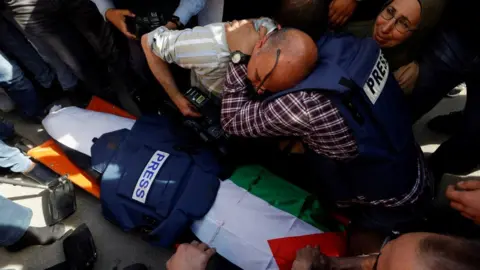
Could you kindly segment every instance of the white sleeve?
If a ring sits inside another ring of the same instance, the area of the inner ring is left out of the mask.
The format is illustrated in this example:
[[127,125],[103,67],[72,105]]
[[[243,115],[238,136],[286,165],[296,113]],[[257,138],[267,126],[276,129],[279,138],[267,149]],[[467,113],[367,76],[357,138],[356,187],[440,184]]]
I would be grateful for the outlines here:
[[90,0],[96,4],[97,8],[101,14],[104,18],[105,20],[105,14],[107,10],[111,8],[115,8],[114,4],[113,4],[112,0]]

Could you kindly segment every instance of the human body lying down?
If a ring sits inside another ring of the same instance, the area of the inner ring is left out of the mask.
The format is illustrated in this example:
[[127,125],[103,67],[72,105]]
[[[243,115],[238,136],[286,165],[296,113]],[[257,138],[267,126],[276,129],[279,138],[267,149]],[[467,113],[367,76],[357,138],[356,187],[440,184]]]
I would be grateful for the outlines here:
[[[308,245],[318,245],[322,247],[322,251],[331,255],[340,255],[344,249],[341,233],[326,233],[339,228],[328,228],[315,221],[312,217],[324,214],[318,202],[308,193],[279,178],[258,166],[250,166],[238,169],[230,179],[220,182],[215,200],[205,215],[197,216],[190,228],[199,239],[217,250],[219,254],[243,269],[289,269],[295,257],[296,251]],[[92,149],[94,138],[100,138],[105,134],[121,130],[131,130],[137,121],[109,114],[90,111],[74,107],[68,107],[49,114],[43,122],[46,131],[58,142],[94,160],[96,151]],[[157,193],[158,189],[166,181],[155,178],[146,201],[165,197],[165,193]],[[109,195],[104,185],[109,179],[102,178],[101,202],[107,199],[103,196]],[[195,195],[196,203],[201,204],[204,196],[199,189]],[[143,205],[132,198],[129,204]],[[132,151],[131,162],[135,162],[136,153]],[[126,174],[133,172],[127,169]],[[120,188],[120,184],[112,189]]]

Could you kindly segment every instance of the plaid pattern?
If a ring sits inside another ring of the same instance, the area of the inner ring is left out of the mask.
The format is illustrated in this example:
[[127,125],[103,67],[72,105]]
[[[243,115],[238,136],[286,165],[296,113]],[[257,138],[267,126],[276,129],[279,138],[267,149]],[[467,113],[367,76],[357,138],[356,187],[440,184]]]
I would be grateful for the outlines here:
[[353,136],[339,112],[328,99],[319,93],[313,92],[299,92],[286,95],[267,104],[249,100],[245,82],[246,78],[246,65],[234,65],[230,63],[225,84],[222,106],[222,123],[225,131],[239,136],[250,137],[295,136],[301,137],[306,144],[314,151],[336,160],[348,160],[357,156],[357,146]]
[[[250,100],[247,90],[247,70],[246,65],[236,65],[229,63],[222,104],[221,117],[222,126],[226,132],[240,136],[249,137],[298,136],[315,152],[336,160],[345,161],[355,158],[358,154],[357,145],[351,131],[335,106],[328,99],[318,92],[298,92],[289,94],[267,103]],[[417,164],[418,176],[414,185],[410,191],[397,197],[374,200],[360,196],[349,201],[336,202],[340,205],[346,206],[352,204],[375,205],[382,205],[386,207],[395,207],[415,203],[428,185],[428,172],[420,157]],[[382,191],[378,191],[380,195]]]

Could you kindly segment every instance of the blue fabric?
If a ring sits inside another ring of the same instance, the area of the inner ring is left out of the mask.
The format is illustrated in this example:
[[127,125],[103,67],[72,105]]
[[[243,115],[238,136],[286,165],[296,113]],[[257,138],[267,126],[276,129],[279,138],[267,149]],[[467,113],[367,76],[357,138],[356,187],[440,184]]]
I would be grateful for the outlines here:
[[376,201],[394,197],[400,197],[409,192],[413,187],[418,175],[417,160],[423,157],[416,146],[411,127],[411,121],[407,104],[399,85],[387,69],[387,62],[382,56],[380,48],[372,39],[357,39],[351,36],[327,34],[317,42],[319,59],[318,67],[301,83],[292,89],[278,93],[268,98],[274,99],[292,92],[301,91],[320,91],[332,101],[352,131],[358,147],[359,154],[357,158],[347,162],[340,162],[327,159],[311,151],[309,153],[318,178],[324,181],[330,192],[331,199],[335,201],[344,201],[361,200]]
[[32,214],[31,210],[27,208],[17,204],[7,199],[0,195],[0,246],[8,246],[13,244],[19,240],[25,233],[29,226],[31,220]]
[[19,172],[19,173],[27,171],[33,164],[31,160],[20,152],[18,149],[7,145],[2,141],[0,141],[0,167],[5,168],[9,168],[13,172]]
[[40,106],[37,94],[31,82],[24,74],[21,68],[17,64],[16,62],[10,59],[0,50],[0,86],[5,89],[10,97],[16,104],[21,111],[27,116],[35,116],[40,110]]
[[[103,173],[101,181],[101,198],[104,217],[117,224],[126,231],[138,229],[149,232],[148,239],[150,243],[166,247],[172,244],[188,225],[191,221],[202,218],[209,210],[215,199],[219,186],[218,174],[220,170],[218,163],[211,152],[201,147],[191,149],[187,136],[188,132],[181,127],[174,126],[166,117],[141,117],[135,124],[131,131],[123,130],[105,134],[96,141],[92,147],[92,166],[98,171]],[[152,173],[147,170],[152,162],[156,164],[158,174],[153,178]],[[145,179],[152,180],[148,185]],[[156,151],[163,151],[162,155]],[[168,156],[164,158],[166,152]]]
[[191,17],[195,16],[196,15],[205,7],[206,1],[207,0],[180,0],[180,3],[176,10],[175,9],[174,15],[179,17],[180,21],[185,25],[190,21]]
[[24,172],[32,166],[33,162],[27,157],[20,152],[17,148],[11,147],[7,145],[1,140],[9,138],[14,135],[13,125],[4,121],[0,121],[0,167],[5,168],[10,168],[11,171],[16,172]]

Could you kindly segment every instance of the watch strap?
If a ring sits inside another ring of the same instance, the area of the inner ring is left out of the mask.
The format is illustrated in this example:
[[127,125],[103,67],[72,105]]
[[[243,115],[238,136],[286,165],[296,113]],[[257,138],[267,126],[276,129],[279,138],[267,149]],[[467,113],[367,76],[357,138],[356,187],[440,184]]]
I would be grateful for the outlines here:
[[180,18],[178,16],[172,15],[171,19],[169,21],[173,23],[177,26],[177,30],[181,30],[185,27],[180,20]]

